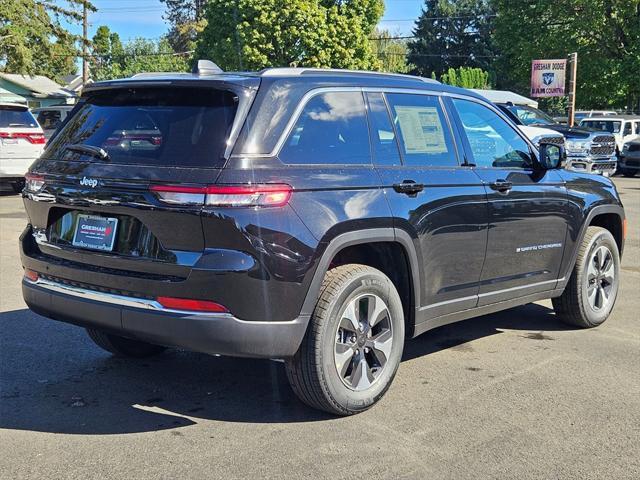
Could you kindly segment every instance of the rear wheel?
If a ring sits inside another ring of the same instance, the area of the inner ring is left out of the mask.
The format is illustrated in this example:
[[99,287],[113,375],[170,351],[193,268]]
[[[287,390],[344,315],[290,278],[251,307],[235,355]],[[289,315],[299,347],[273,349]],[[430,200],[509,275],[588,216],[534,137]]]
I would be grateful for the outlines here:
[[303,402],[315,408],[339,415],[351,415],[368,409],[380,399],[390,386],[400,362],[404,341],[404,317],[401,300],[391,280],[380,271],[364,265],[351,264],[333,268],[326,274],[318,301],[303,341],[297,353],[286,364],[287,376],[294,391]]
[[606,320],[613,309],[618,294],[620,261],[618,248],[614,238],[608,230],[600,227],[588,227],[579,252],[570,280],[561,296],[553,299],[554,310],[561,320],[571,325],[587,328],[598,326]]
[[167,347],[152,344],[115,335],[106,333],[102,331],[93,329],[86,329],[89,336],[99,347],[115,355],[123,357],[144,358],[156,355],[164,351]]

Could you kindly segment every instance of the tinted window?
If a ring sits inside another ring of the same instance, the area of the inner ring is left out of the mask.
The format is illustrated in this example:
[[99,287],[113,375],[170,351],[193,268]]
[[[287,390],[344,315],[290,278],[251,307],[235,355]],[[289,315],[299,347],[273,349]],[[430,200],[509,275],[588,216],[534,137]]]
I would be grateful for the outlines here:
[[104,91],[91,94],[55,137],[45,152],[45,156],[71,161],[95,159],[87,154],[65,148],[76,143],[103,148],[109,155],[108,161],[112,163],[144,165],[222,167],[226,141],[234,120],[238,99],[233,92],[204,88],[141,88]]
[[29,111],[24,108],[7,106],[0,106],[0,128],[5,128],[26,127],[33,128],[38,126],[36,120]]
[[453,101],[468,141],[473,158],[471,162],[480,167],[511,168],[528,168],[531,163],[528,144],[510,125],[492,110],[480,104],[464,100],[454,99]]
[[329,92],[312,97],[303,109],[280,154],[280,159],[286,164],[366,164],[370,163],[370,150],[367,121],[363,97],[360,92]]
[[388,94],[387,99],[390,106],[394,124],[399,135],[402,154],[404,163],[408,165],[435,166],[454,166],[458,164],[456,158],[450,131],[440,103],[438,98],[434,96],[411,94]]
[[48,130],[57,128],[61,122],[61,112],[57,110],[45,110],[38,113],[37,119],[42,128]]
[[371,138],[374,154],[374,163],[381,165],[400,165],[400,156],[396,139],[395,133],[383,95],[380,93],[368,93],[367,96],[369,107],[369,116],[371,131]]

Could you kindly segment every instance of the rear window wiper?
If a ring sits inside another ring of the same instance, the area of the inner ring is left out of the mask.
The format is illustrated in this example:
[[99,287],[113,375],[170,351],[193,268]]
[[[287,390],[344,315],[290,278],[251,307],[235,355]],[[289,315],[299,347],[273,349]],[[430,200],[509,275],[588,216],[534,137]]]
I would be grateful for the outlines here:
[[102,148],[90,145],[82,144],[72,144],[70,145],[66,145],[65,149],[94,156],[95,157],[101,160],[110,160],[109,154]]

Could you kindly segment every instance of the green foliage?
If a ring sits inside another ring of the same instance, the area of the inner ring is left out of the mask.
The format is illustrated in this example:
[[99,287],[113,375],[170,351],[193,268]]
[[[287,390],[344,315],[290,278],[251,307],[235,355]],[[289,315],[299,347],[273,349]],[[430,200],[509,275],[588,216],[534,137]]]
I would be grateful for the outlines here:
[[122,77],[123,59],[124,48],[118,34],[112,33],[108,27],[103,25],[98,28],[92,40],[92,55],[90,61],[90,77],[95,81]]
[[377,28],[371,36],[371,42],[373,53],[381,63],[380,71],[399,73],[406,73],[413,67],[407,64],[406,58],[408,53],[406,41],[401,39],[393,39],[393,35],[387,30],[380,31]]
[[206,24],[204,17],[205,6],[208,0],[159,0],[166,5],[164,19],[168,21],[170,25],[170,30],[167,37],[171,45],[175,51],[183,51],[194,50],[197,36],[204,28]]
[[451,68],[441,76],[440,82],[454,86],[465,88],[485,89],[490,88],[489,73],[479,68],[465,67],[460,67],[456,69]]
[[529,1],[493,0],[499,15],[495,22],[495,40],[502,53],[496,64],[500,87],[507,88],[526,94],[529,89],[531,60],[565,58],[572,52],[578,52],[577,103],[578,108],[602,108],[611,107],[640,109],[640,2],[636,0],[579,0]]
[[79,23],[82,18],[81,10],[85,4],[90,11],[95,11],[95,7],[87,0],[67,0],[67,8],[46,0],[0,0],[0,68],[7,72],[36,75],[44,75],[59,81],[64,76],[77,71],[74,59],[83,45],[79,36],[73,35],[61,26],[61,18],[71,23]]
[[196,58],[209,58],[226,70],[258,69],[275,66],[293,66],[374,69],[381,69],[381,63],[376,57],[368,39],[383,13],[383,0],[208,0],[205,17],[207,25],[200,35],[196,51]]
[[94,81],[128,77],[138,73],[149,72],[187,71],[188,67],[188,60],[183,56],[176,55],[171,47],[167,38],[163,38],[157,41],[140,38],[135,39],[123,45],[117,33],[111,32],[107,26],[100,26],[92,40],[93,48],[91,56],[90,73]]
[[[415,65],[414,72],[423,76],[429,76],[433,71],[439,77],[451,68],[458,68],[463,66],[480,68],[484,70],[489,70],[495,54],[491,33],[495,13],[489,0],[425,0],[425,5],[413,31],[416,39],[408,43],[409,51],[408,61]],[[515,31],[522,36],[523,29],[516,29]],[[531,35],[523,35],[525,39]]]

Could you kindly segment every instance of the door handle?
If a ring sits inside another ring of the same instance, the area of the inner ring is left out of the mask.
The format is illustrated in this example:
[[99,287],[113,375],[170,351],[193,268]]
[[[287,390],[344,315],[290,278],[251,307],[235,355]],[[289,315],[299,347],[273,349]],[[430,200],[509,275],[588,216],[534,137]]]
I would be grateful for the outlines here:
[[425,189],[425,184],[417,183],[412,180],[405,180],[401,183],[395,184],[394,183],[393,188],[396,192],[406,194],[410,196],[414,196],[418,193]]
[[512,182],[507,181],[502,179],[499,179],[489,184],[490,188],[494,190],[502,193],[506,193],[510,190],[511,190],[513,186]]

